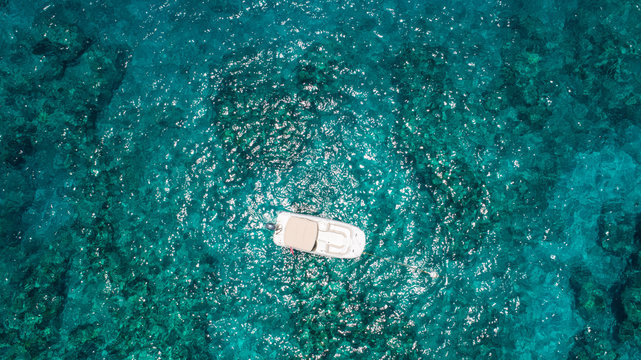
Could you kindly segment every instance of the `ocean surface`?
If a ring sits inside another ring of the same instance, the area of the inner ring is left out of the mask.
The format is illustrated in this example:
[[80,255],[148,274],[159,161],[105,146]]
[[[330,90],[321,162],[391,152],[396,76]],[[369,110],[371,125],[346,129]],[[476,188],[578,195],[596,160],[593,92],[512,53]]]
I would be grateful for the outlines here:
[[[627,0],[512,1],[298,0],[32,1],[0,0],[0,359],[641,359],[641,3]],[[324,258],[276,247],[263,223],[274,221],[278,211],[292,211],[342,220],[365,230],[367,254],[354,261]]]

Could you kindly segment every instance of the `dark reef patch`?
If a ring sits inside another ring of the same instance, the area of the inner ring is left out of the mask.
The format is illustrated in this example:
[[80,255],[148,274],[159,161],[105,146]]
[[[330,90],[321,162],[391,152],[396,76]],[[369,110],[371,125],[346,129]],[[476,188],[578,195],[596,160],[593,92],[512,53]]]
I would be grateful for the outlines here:
[[601,210],[601,213],[597,221],[599,233],[598,242],[603,249],[617,256],[627,259],[636,254],[641,250],[641,243],[639,240],[639,222],[640,216],[625,212],[620,202],[605,203]]
[[615,360],[620,358],[616,351],[616,345],[612,341],[609,334],[597,330],[587,329],[575,336],[575,343],[568,355],[567,360],[591,360],[595,359],[602,360]]
[[387,302],[384,297],[365,299],[362,293],[350,291],[349,286],[334,279],[335,275],[324,259],[321,259],[298,265],[291,269],[293,277],[300,280],[290,285],[299,300],[290,320],[292,324],[297,324],[297,336],[303,357],[310,358],[336,357],[353,355],[353,349],[364,347],[364,356],[380,358],[404,358],[413,359],[419,357],[420,350],[416,340],[416,326],[405,317],[400,309],[396,309]]
[[[248,49],[238,51],[227,59],[226,72],[230,74],[221,79],[217,92],[212,96],[213,122],[218,130],[218,136],[229,154],[230,178],[234,180],[268,169],[287,169],[297,162],[311,145],[326,115],[336,114],[342,107],[347,105],[353,95],[347,92],[344,85],[351,72],[347,63],[343,60],[345,49],[332,38],[311,45],[291,68],[280,60],[274,52],[258,53]],[[284,73],[290,70],[293,76],[287,78]]]
[[219,131],[218,135],[230,157],[230,180],[237,180],[245,175],[268,169],[287,168],[300,159],[314,132],[312,116],[295,93],[286,92],[286,85],[280,74],[264,66],[276,60],[265,58],[263,54],[255,54],[250,51],[230,60],[228,71],[233,74],[224,78],[216,95],[212,98],[214,117],[213,121]]
[[624,285],[619,288],[619,292],[616,296],[613,305],[617,307],[615,313],[619,314],[618,319],[619,320],[617,330],[618,338],[622,341],[631,341],[635,342],[641,338],[641,273],[638,269],[635,271],[630,271],[629,276]]
[[[22,259],[19,265],[21,276],[14,276],[3,286],[3,301],[7,306],[1,320],[0,335],[14,345],[9,350],[3,349],[8,357],[26,358],[49,357],[56,351],[65,352],[65,339],[71,336],[70,346],[77,347],[82,354],[93,357],[97,349],[88,342],[95,340],[96,329],[89,320],[69,329],[68,317],[75,300],[69,297],[76,287],[74,279],[90,269],[77,269],[77,263],[82,256],[79,243],[92,238],[107,242],[108,223],[95,216],[102,213],[79,194],[96,178],[87,177],[92,157],[97,148],[95,129],[100,112],[108,105],[124,76],[131,53],[127,47],[92,40],[81,24],[86,18],[83,7],[72,2],[48,6],[38,13],[29,29],[17,29],[15,41],[5,48],[0,63],[0,98],[3,106],[0,157],[3,172],[0,178],[4,194],[0,215],[0,233],[3,250],[15,254],[15,259]],[[52,181],[61,181],[53,186]]]
[[[491,215],[487,199],[489,194],[474,165],[474,154],[461,149],[467,144],[461,144],[461,135],[467,132],[463,127],[468,118],[452,109],[448,104],[454,100],[447,97],[445,90],[446,86],[445,65],[447,56],[443,49],[431,47],[419,42],[406,45],[396,57],[392,77],[398,89],[398,116],[394,127],[395,141],[399,143],[398,151],[405,155],[415,169],[421,189],[432,197],[435,204],[436,222],[440,224],[436,231],[450,244],[449,255],[456,258],[477,247],[485,232]],[[456,97],[456,101],[466,101]]]
[[574,293],[575,303],[575,307],[584,320],[588,323],[603,314],[609,307],[609,294],[606,288],[599,284],[587,268],[578,268],[573,271],[570,280],[570,284]]

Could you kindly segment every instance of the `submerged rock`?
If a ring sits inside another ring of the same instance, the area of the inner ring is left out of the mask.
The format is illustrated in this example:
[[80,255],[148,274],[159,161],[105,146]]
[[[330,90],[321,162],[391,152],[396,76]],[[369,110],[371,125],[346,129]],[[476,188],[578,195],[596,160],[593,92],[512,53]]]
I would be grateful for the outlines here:
[[25,157],[31,155],[34,150],[34,135],[36,131],[36,127],[32,121],[29,121],[20,116],[13,117],[4,113],[0,115],[0,122],[6,125],[0,136],[0,164],[6,164],[14,168],[21,168],[25,161]]
[[82,154],[91,143],[91,133],[100,110],[110,101],[114,91],[119,87],[125,73],[126,65],[130,58],[128,48],[124,47],[93,42],[81,26],[86,17],[83,6],[70,2],[63,5],[50,5],[37,14],[29,31],[15,30],[15,44],[7,49],[7,56],[0,61],[0,92],[2,104],[8,110],[1,116],[13,119],[3,132],[4,141],[0,142],[0,160],[18,168],[25,162],[25,158],[41,150],[54,148],[58,151],[54,154],[47,152],[47,156],[57,169],[67,168],[87,157]]
[[84,10],[80,4],[71,2],[63,5],[55,4],[48,6],[35,17],[32,27],[34,42],[32,46],[32,54],[53,57],[52,61],[60,63],[63,67],[72,62],[82,55],[92,42],[91,40],[77,24],[80,19],[85,17]]
[[613,254],[621,257],[627,259],[636,254],[641,250],[641,214],[636,215],[624,211],[620,202],[610,202],[603,205],[598,220],[598,244],[605,250]]
[[[109,102],[124,75],[129,55],[129,48],[92,42],[81,24],[84,10],[76,4],[65,2],[65,5],[49,5],[36,17],[30,30],[15,29],[16,40],[0,60],[0,104],[6,109],[0,119],[5,126],[0,132],[0,166],[4,171],[1,176],[0,236],[3,240],[2,249],[21,252],[22,264],[14,264],[20,275],[5,281],[2,291],[12,294],[10,299],[2,298],[7,315],[2,317],[0,335],[16,346],[9,352],[20,358],[52,358],[51,351],[64,351],[66,334],[61,328],[64,310],[69,303],[67,281],[70,274],[71,252],[77,251],[79,241],[72,246],[72,238],[85,240],[101,204],[88,197],[81,200],[90,204],[87,211],[67,208],[55,202],[56,196],[63,196],[70,203],[79,200],[73,192],[92,182],[93,178],[83,178],[75,173],[85,174],[96,147],[93,128],[98,115]],[[89,321],[70,336],[79,338],[81,343],[70,341],[71,346],[78,346],[85,357],[94,355],[95,348],[84,343],[94,340]],[[105,241],[103,235],[97,243]]]
[[331,113],[343,108],[350,96],[345,90],[348,76],[350,71],[345,61],[344,49],[335,41],[328,40],[316,43],[308,48],[305,54],[301,57],[295,70],[296,76],[296,89],[299,99],[309,108],[320,113]]
[[568,360],[614,360],[619,359],[619,355],[617,354],[615,344],[613,343],[609,334],[603,332],[590,329],[587,329],[575,337],[575,343],[567,357]]
[[[245,170],[255,171],[263,168],[272,169],[287,168],[297,161],[306,147],[312,136],[307,119],[301,114],[304,110],[299,107],[284,94],[270,96],[268,89],[244,90],[231,86],[224,89],[215,101],[215,123],[220,131],[220,136],[224,147],[235,159],[235,167],[238,167],[241,173]],[[247,95],[239,97],[244,91],[249,91]]]
[[452,110],[449,105],[448,97],[444,93],[445,85],[445,54],[442,49],[430,47],[419,43],[407,46],[397,57],[394,68],[393,78],[399,90],[398,97],[399,107],[395,130],[395,141],[399,143],[399,151],[413,164],[420,186],[433,198],[439,226],[437,232],[448,244],[450,256],[457,257],[477,247],[489,217],[488,192],[485,185],[471,165],[472,154],[475,147],[465,141],[461,142],[461,135],[469,132],[464,128],[466,119]]
[[641,340],[641,273],[637,270],[628,271],[628,277],[626,281],[615,290],[612,305],[612,310],[616,316],[617,320],[616,334],[619,340],[624,342],[639,343]]
[[632,283],[627,286],[623,292],[622,296],[622,300],[624,308],[627,318],[626,320],[631,322],[636,325],[641,325],[641,278],[638,276],[632,279]]
[[603,316],[610,301],[607,289],[597,283],[595,278],[591,274],[589,269],[585,268],[575,269],[570,279],[570,284],[574,292],[575,303],[575,307],[584,320],[589,321],[599,316]]
[[363,293],[353,290],[349,284],[339,279],[333,274],[335,270],[329,260],[322,258],[315,258],[304,264],[298,265],[292,270],[293,278],[298,280],[291,285],[294,297],[298,299],[296,306],[292,311],[292,323],[298,324],[297,337],[304,358],[331,358],[342,354],[349,357],[354,357],[358,354],[371,358],[417,358],[420,352],[416,339],[416,325],[407,319],[402,310],[394,307],[382,297],[366,297]]
[[640,102],[639,93],[641,89],[639,81],[640,46],[629,39],[638,38],[641,34],[641,24],[638,19],[641,15],[641,9],[632,2],[607,2],[596,4],[584,1],[567,23],[568,31],[567,43],[575,50],[565,54],[566,60],[565,71],[573,76],[571,82],[576,91],[576,96],[583,102],[590,105],[591,110],[585,118],[617,128],[623,125],[638,123],[640,117],[635,105]]
[[5,249],[19,245],[24,231],[21,221],[22,215],[34,199],[35,190],[32,184],[24,173],[18,170],[3,168],[5,167],[0,165],[2,173],[0,177],[0,239],[3,239],[0,248]]
[[49,248],[38,251],[35,259],[24,258],[23,262],[8,282],[12,295],[10,299],[4,299],[4,314],[0,316],[3,325],[0,331],[0,335],[13,346],[11,350],[24,358],[40,357],[53,347],[58,346],[61,340],[59,331],[60,319],[65,304],[67,291],[66,284],[66,278],[69,262],[66,246],[68,243],[62,235],[58,240],[56,245]]
[[93,45],[77,59],[77,64],[68,67],[63,78],[52,84],[59,90],[52,94],[55,99],[61,102],[64,100],[68,112],[80,115],[83,125],[92,126],[91,122],[94,121],[95,112],[101,109],[110,102],[114,92],[120,85],[125,73],[127,64],[130,59],[130,52],[126,47],[100,44]]
[[263,169],[277,169],[288,168],[298,161],[310,142],[314,132],[313,117],[295,93],[283,89],[284,85],[279,73],[272,73],[256,63],[270,63],[266,58],[259,61],[251,61],[252,53],[244,58],[230,60],[228,71],[233,74],[223,79],[218,92],[212,100],[215,115],[213,121],[225,149],[230,155],[232,180],[240,176]]
[[630,277],[625,284],[621,293],[621,303],[624,312],[625,318],[620,326],[619,333],[619,337],[623,340],[634,340],[638,342],[641,338],[641,273],[635,272]]

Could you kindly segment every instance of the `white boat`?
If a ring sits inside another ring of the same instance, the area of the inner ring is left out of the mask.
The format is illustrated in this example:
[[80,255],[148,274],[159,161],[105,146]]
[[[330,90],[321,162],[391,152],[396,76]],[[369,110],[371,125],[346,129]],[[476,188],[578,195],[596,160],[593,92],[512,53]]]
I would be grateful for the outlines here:
[[355,226],[338,221],[309,215],[305,215],[286,212],[281,212],[277,217],[276,224],[267,224],[267,228],[275,231],[273,239],[276,245],[322,256],[340,258],[357,258],[362,254],[365,246],[365,235],[363,231]]

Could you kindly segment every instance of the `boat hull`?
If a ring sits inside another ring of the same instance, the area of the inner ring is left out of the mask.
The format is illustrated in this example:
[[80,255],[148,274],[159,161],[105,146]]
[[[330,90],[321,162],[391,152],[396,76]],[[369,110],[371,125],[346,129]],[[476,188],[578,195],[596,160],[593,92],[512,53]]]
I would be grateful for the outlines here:
[[276,231],[273,239],[275,244],[284,247],[288,247],[285,243],[285,233],[289,220],[293,218],[299,218],[308,220],[314,222],[318,225],[318,230],[316,239],[316,243],[313,249],[309,251],[298,249],[297,250],[317,255],[338,258],[359,258],[363,252],[365,245],[365,235],[363,231],[355,226],[338,221],[309,215],[305,215],[286,212],[280,212],[277,218],[276,225]]

